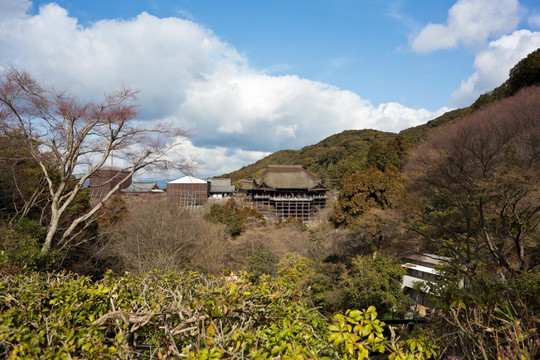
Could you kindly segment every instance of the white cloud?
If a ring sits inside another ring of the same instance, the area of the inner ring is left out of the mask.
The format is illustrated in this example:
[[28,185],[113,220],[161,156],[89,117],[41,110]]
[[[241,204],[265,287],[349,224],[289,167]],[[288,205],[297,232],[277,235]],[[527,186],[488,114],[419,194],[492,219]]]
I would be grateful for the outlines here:
[[304,79],[294,75],[276,76],[250,68],[246,59],[230,45],[222,41],[209,30],[191,21],[177,18],[160,18],[144,13],[129,20],[103,20],[84,27],[64,9],[53,3],[41,7],[35,17],[25,14],[28,4],[27,0],[19,0],[11,18],[0,20],[0,66],[12,63],[61,88],[67,88],[84,97],[99,99],[104,90],[111,90],[122,84],[140,89],[141,120],[148,121],[167,119],[184,128],[193,130],[193,137],[185,151],[191,154],[197,153],[206,175],[227,172],[279,149],[296,148],[315,143],[328,136],[347,129],[375,128],[381,130],[396,131],[425,122],[444,111],[432,112],[422,109],[411,109],[396,103],[374,105],[352,92],[342,90],[324,83]]
[[30,0],[20,0],[16,1],[12,0],[0,0],[0,21],[2,21],[13,18],[17,18],[24,17],[27,11],[31,6],[32,4]]
[[457,47],[461,43],[474,49],[480,49],[489,38],[498,37],[516,29],[519,22],[519,0],[458,0],[449,10],[446,24],[429,24],[423,28],[419,34],[411,39],[410,44],[414,51],[423,53],[437,50]]
[[[230,150],[224,147],[219,146],[206,148],[207,147],[196,147],[190,140],[186,140],[179,147],[172,151],[169,155],[172,159],[188,158],[193,160],[195,174],[203,178],[231,172],[238,169],[247,164],[252,163],[270,154],[270,152],[252,151],[247,151],[239,149]],[[175,173],[171,173],[166,176],[172,178],[180,176],[180,174]]]
[[461,85],[452,95],[453,105],[460,107],[470,105],[481,94],[491,90],[500,85],[507,80],[510,69],[523,58],[536,49],[540,48],[540,32],[532,32],[528,30],[520,30],[494,41],[490,42],[487,48],[476,55],[474,63],[475,73],[466,80],[462,81]]

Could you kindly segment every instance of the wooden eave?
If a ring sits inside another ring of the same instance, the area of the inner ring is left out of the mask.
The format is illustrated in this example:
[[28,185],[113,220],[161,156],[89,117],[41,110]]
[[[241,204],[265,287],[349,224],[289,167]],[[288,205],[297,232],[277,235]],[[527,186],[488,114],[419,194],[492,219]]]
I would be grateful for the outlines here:
[[322,191],[328,191],[329,189],[324,187],[324,186],[321,185],[323,184],[320,184],[316,185],[316,186],[309,189],[311,191],[319,190]]
[[275,190],[274,188],[267,185],[263,182],[259,185],[255,186],[255,188],[253,189],[260,190]]

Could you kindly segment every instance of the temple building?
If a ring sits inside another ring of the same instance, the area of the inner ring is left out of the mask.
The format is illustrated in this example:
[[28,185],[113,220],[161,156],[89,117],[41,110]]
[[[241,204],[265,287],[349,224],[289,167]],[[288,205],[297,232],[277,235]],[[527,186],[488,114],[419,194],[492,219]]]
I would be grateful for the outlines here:
[[231,178],[210,178],[207,180],[210,184],[209,195],[210,197],[219,199],[232,197],[235,192],[235,186],[231,184]]
[[305,221],[310,221],[318,211],[326,206],[327,194],[328,189],[323,186],[320,179],[316,175],[299,165],[271,165],[251,182],[243,181],[241,185],[241,189],[245,194],[245,201],[249,205],[253,206],[256,210],[263,212],[268,218],[276,220],[285,219],[290,217]]

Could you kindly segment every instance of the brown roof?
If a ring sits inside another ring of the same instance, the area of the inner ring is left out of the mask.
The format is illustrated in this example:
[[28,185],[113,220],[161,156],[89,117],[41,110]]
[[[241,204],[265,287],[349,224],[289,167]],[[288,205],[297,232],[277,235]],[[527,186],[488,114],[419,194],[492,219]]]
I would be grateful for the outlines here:
[[253,180],[241,180],[240,190],[250,190],[254,188],[254,184]]
[[256,186],[260,188],[287,189],[310,189],[318,187],[318,188],[325,189],[321,184],[320,180],[316,175],[299,165],[287,165],[283,166],[277,165],[271,165],[255,179]]

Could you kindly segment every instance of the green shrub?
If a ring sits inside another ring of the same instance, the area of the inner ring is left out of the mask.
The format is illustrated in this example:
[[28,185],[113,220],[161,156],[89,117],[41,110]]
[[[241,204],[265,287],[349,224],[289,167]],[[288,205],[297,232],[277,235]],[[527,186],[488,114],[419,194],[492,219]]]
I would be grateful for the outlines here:
[[60,255],[54,252],[44,253],[41,252],[41,245],[36,238],[27,235],[32,233],[32,229],[28,230],[26,234],[11,229],[7,229],[1,232],[2,242],[1,246],[3,254],[2,262],[15,266],[20,269],[27,269],[41,271],[50,271],[58,268],[60,261]]
[[266,275],[275,276],[277,272],[278,267],[279,257],[273,253],[267,250],[263,250],[255,252],[247,258],[247,264],[248,272],[252,274],[256,279],[262,275]]
[[408,300],[403,293],[401,288],[403,276],[405,272],[399,261],[380,256],[374,259],[370,256],[359,256],[353,260],[351,268],[343,283],[343,287],[346,297],[346,306],[349,308],[366,308],[371,305],[376,304],[378,311],[384,315],[399,314],[405,310],[408,304]]
[[425,359],[432,355],[434,347],[429,339],[418,337],[400,340],[394,337],[388,338],[383,335],[384,324],[378,320],[375,308],[371,307],[364,311],[353,310],[335,316],[332,325],[328,323],[297,289],[263,278],[255,285],[244,273],[234,280],[209,278],[193,272],[187,273],[174,272],[164,273],[155,272],[131,276],[116,277],[109,274],[101,281],[93,282],[86,277],[58,273],[54,274],[33,273],[24,275],[0,274],[0,357],[10,359],[48,359],[79,358],[122,359],[131,358],[244,359],[296,359],[300,360],[363,359],[369,356],[366,351],[382,351],[393,359]]

